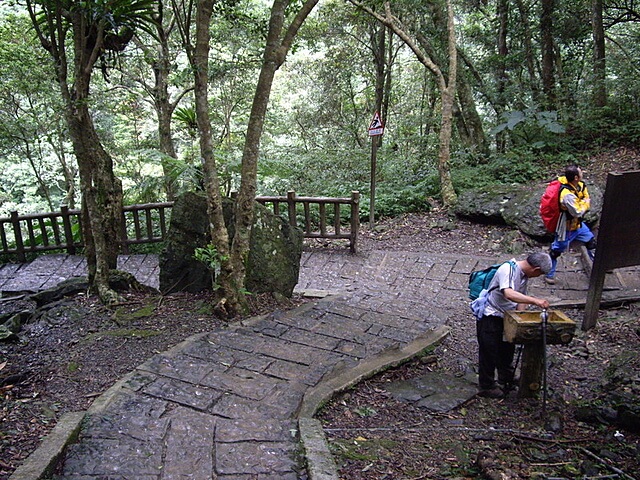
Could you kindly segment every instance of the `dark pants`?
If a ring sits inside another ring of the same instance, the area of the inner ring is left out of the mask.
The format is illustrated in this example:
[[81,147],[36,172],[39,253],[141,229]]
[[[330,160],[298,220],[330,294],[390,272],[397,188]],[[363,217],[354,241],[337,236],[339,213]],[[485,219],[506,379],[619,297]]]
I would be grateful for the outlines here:
[[511,343],[503,341],[503,318],[495,316],[483,316],[477,323],[477,338],[479,346],[479,387],[483,390],[495,387],[495,372],[498,371],[498,381],[502,383],[509,383],[513,380],[515,368],[512,366],[515,350],[515,345]]

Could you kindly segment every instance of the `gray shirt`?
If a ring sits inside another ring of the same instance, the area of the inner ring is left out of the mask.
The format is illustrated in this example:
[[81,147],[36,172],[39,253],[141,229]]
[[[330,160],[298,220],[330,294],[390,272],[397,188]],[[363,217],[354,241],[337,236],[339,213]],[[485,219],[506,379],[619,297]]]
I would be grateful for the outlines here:
[[517,303],[511,301],[505,298],[503,292],[505,288],[510,288],[523,294],[526,294],[527,288],[528,278],[516,262],[514,258],[510,262],[506,262],[499,267],[489,286],[488,300],[485,308],[484,315],[503,317],[504,311],[516,309]]

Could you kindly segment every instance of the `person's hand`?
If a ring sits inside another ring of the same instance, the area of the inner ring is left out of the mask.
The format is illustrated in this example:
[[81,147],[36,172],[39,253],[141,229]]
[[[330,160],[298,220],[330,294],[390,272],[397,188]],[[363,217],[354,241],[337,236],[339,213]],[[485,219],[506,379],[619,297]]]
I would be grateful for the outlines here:
[[550,307],[550,303],[545,299],[536,299],[536,300],[535,304],[539,307],[543,309],[547,309]]

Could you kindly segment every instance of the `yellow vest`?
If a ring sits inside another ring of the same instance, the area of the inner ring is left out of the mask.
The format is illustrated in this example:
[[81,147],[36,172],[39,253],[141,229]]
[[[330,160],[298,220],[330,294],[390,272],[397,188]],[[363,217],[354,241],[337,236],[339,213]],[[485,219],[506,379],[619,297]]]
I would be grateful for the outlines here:
[[[590,204],[588,190],[584,182],[580,181],[576,187],[569,183],[564,175],[558,178],[558,180],[563,186],[560,193],[560,209],[565,212],[566,224],[567,231],[574,231],[579,228],[582,222],[582,218],[589,209]],[[574,207],[578,214],[575,218],[567,209],[565,202],[569,200],[566,197],[571,194],[575,195]]]

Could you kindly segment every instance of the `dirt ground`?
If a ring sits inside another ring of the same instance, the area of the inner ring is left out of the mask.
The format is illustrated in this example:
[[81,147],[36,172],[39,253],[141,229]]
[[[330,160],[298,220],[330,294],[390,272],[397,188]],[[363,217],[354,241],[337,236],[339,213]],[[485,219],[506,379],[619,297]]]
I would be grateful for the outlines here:
[[[335,397],[318,415],[339,468],[340,478],[346,480],[373,479],[415,480],[422,479],[579,479],[640,478],[640,437],[637,424],[634,433],[619,428],[613,421],[608,399],[615,395],[631,397],[637,405],[640,393],[640,303],[602,311],[596,327],[588,332],[579,331],[569,346],[552,345],[548,347],[547,393],[535,399],[520,399],[514,391],[503,399],[474,398],[446,414],[434,413],[394,398],[386,388],[391,382],[419,377],[427,372],[438,371],[460,376],[469,371],[469,359],[477,360],[474,324],[468,312],[462,310],[451,325],[452,334],[425,356],[378,375]],[[520,254],[522,248],[543,247],[506,227],[474,224],[436,212],[425,215],[407,215],[382,222],[374,232],[363,233],[363,247],[405,250],[419,249],[441,253],[486,254]],[[638,169],[638,152],[621,149],[593,158],[583,166],[587,176],[604,184],[607,171]],[[630,372],[625,381],[615,385],[620,363]],[[564,310],[570,318],[582,319],[582,310]]]
[[[637,362],[640,343],[640,322],[637,304],[604,312],[595,330],[579,334],[570,347],[554,347],[550,353],[549,392],[543,419],[540,400],[520,400],[514,395],[498,400],[474,398],[456,410],[437,415],[393,399],[384,388],[391,380],[420,376],[423,372],[440,369],[457,375],[470,366],[460,360],[475,356],[474,325],[462,311],[455,332],[429,355],[379,375],[336,397],[320,414],[343,479],[416,479],[463,478],[633,478],[640,469],[640,437],[607,424],[576,419],[581,406],[603,398],[603,373],[620,351],[637,352],[631,362]],[[127,302],[112,311],[100,305],[96,298],[78,295],[48,310],[38,321],[27,326],[17,342],[0,342],[0,480],[6,480],[17,466],[34,450],[64,412],[85,410],[97,396],[143,361],[194,334],[213,329],[221,323],[213,314],[209,294],[162,296],[136,293],[127,295]],[[374,231],[362,231],[362,249],[418,249],[444,253],[513,253],[514,244],[527,246],[528,240],[506,227],[471,224],[436,209],[428,214],[408,215],[380,222]],[[621,170],[638,159],[623,152],[612,158],[595,158],[590,171],[595,175],[615,168],[616,160],[624,159]],[[279,305],[269,296],[254,297],[252,314],[264,313],[274,308],[293,307],[303,300],[294,298],[290,305]],[[34,309],[28,302],[0,302],[0,312],[18,309]],[[629,388],[637,397],[640,379]],[[565,312],[577,316],[581,312]],[[639,372],[640,364],[632,364]]]

